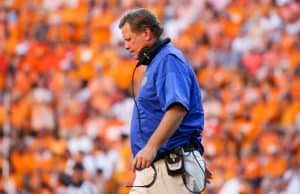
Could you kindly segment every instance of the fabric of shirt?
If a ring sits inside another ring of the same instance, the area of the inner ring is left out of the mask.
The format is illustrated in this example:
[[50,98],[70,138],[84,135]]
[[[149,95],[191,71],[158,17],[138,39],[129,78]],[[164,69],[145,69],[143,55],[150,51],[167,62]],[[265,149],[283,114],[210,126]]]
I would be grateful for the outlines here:
[[160,123],[165,113],[172,104],[177,103],[181,104],[187,111],[187,113],[176,131],[161,147],[158,151],[156,159],[165,153],[181,145],[192,143],[200,143],[201,139],[200,134],[203,129],[204,121],[204,115],[199,84],[191,66],[180,51],[170,43],[161,48],[148,66],[146,71],[138,93],[136,97],[136,101],[137,107],[134,108],[131,124],[131,141],[132,151],[134,156],[144,147],[149,139]]

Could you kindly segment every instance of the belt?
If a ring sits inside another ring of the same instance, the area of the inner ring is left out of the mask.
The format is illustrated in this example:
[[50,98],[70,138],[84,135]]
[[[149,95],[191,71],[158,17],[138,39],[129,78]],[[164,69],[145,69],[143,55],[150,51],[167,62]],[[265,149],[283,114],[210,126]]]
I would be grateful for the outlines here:
[[182,148],[184,152],[191,152],[196,150],[198,149],[193,146],[188,144],[186,145],[181,146],[178,148]]
[[198,148],[192,145],[188,144],[183,144],[185,145],[182,145],[168,152],[163,153],[159,155],[155,158],[153,162],[156,162],[157,161],[165,158],[165,156],[177,149],[183,149],[184,152],[191,152],[197,150],[199,151],[202,156],[203,152],[203,147],[201,143],[201,146]]

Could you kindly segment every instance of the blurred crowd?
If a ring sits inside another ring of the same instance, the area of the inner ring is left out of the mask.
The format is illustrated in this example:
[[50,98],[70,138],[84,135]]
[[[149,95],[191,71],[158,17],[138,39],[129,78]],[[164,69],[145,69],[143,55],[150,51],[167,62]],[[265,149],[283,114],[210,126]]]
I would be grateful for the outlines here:
[[[134,175],[131,169],[131,155],[129,143],[129,129],[133,100],[130,92],[131,75],[135,62],[123,47],[122,37],[118,28],[119,17],[127,10],[136,7],[148,7],[157,15],[164,25],[164,36],[170,36],[173,43],[184,51],[195,71],[202,90],[205,112],[205,128],[202,134],[207,164],[213,175],[212,183],[208,185],[205,193],[236,194],[293,194],[300,193],[300,2],[295,0],[98,0],[1,0],[0,5],[0,99],[1,147],[0,164],[1,168],[0,193],[19,194],[127,194]],[[141,67],[136,78],[137,83],[144,71]]]

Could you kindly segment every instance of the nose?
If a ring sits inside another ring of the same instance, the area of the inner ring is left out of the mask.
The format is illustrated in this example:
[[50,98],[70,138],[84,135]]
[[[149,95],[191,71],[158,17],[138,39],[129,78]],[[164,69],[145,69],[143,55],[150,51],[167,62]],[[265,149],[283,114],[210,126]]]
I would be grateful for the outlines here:
[[126,41],[124,44],[125,49],[128,50],[130,49],[128,48],[130,48],[128,43]]

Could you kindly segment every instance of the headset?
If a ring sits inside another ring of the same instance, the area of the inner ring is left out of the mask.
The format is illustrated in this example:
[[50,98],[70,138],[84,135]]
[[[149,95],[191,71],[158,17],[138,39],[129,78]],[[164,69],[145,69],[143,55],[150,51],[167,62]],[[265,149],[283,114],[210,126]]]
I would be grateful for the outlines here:
[[157,53],[160,49],[162,47],[171,41],[171,39],[169,38],[161,39],[163,38],[158,38],[152,47],[146,47],[141,50],[138,55],[138,62],[136,66],[145,65],[149,65],[152,60]]

